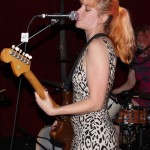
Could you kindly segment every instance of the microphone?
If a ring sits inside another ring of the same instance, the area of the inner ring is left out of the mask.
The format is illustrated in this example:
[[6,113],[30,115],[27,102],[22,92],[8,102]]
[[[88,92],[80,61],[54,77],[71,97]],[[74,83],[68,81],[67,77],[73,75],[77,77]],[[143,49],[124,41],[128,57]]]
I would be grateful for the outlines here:
[[77,19],[77,15],[76,11],[72,11],[68,14],[55,13],[53,14],[43,14],[37,15],[37,17],[46,18],[51,18],[56,19],[59,18],[57,19],[65,18],[69,18],[71,20],[76,20]]

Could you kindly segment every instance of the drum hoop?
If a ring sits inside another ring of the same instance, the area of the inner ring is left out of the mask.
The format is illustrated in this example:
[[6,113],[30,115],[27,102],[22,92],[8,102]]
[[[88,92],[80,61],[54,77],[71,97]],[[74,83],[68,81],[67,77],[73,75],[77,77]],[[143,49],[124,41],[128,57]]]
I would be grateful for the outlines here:
[[113,99],[111,100],[117,104],[119,104],[118,100],[116,96],[116,95],[111,93],[109,97],[111,99]]
[[133,106],[133,109],[138,110],[143,110],[147,108],[140,106],[139,106]]

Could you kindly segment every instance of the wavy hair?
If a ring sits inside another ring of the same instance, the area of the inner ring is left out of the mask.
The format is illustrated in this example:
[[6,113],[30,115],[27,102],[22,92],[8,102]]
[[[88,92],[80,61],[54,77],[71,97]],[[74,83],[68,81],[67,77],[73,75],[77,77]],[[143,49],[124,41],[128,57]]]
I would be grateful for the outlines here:
[[108,18],[104,25],[104,29],[106,33],[112,41],[114,44],[115,48],[115,52],[117,56],[118,57],[122,60],[121,61],[127,64],[129,64],[131,63],[134,56],[135,50],[135,37],[134,32],[131,21],[130,16],[128,10],[124,8],[119,6],[119,1],[117,0],[81,0],[81,2],[88,4],[88,5],[97,9],[100,15],[103,14],[109,15],[108,16]]

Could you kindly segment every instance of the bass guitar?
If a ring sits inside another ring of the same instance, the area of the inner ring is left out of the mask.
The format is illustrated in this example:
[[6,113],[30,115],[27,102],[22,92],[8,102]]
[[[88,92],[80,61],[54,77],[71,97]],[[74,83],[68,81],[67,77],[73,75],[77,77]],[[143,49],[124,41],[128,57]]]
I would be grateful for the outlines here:
[[[43,86],[34,74],[30,69],[32,56],[23,52],[17,47],[13,46],[12,48],[4,48],[1,53],[0,58],[3,62],[12,64],[11,65],[11,67],[15,76],[19,77],[21,74],[25,76],[25,77],[29,82],[42,99],[45,99],[44,91],[44,87]],[[73,136],[73,132],[71,123],[70,122],[70,117],[68,116],[59,116],[55,118],[58,120],[58,123],[55,129],[55,130],[50,131],[50,135],[53,139],[59,141],[61,144],[62,142],[63,150],[69,150],[70,148]],[[71,103],[70,98],[72,101],[72,96],[71,92],[67,91],[68,92],[64,92],[63,97],[63,105],[65,105]],[[54,107],[59,107],[59,106],[51,97],[52,102]]]

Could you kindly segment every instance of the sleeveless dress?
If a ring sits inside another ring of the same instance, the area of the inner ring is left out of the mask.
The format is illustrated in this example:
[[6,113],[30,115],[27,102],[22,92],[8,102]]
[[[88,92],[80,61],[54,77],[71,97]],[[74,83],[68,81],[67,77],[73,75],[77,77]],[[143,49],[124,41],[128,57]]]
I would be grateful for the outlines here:
[[[108,49],[109,55],[109,64],[110,72],[108,86],[105,98],[105,101],[102,108],[98,111],[93,112],[81,115],[75,115],[71,116],[71,120],[74,132],[74,136],[72,144],[72,150],[117,150],[118,143],[117,142],[117,138],[116,131],[112,122],[109,116],[107,108],[107,103],[109,96],[110,91],[111,91],[114,79],[115,70],[116,64],[116,58],[112,44],[110,40],[106,37],[99,37],[97,38],[101,38],[106,45]],[[72,79],[73,87],[73,102],[77,102],[85,99],[89,97],[89,92],[87,80],[86,73],[83,67],[83,61],[84,55],[86,52],[88,48],[85,49],[85,50],[78,61],[78,62],[73,73]]]

